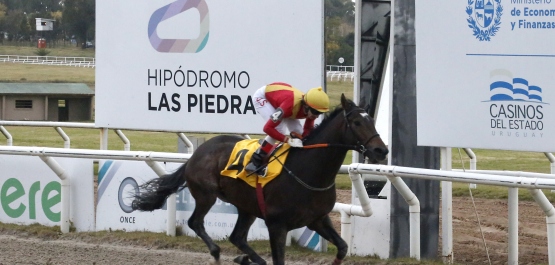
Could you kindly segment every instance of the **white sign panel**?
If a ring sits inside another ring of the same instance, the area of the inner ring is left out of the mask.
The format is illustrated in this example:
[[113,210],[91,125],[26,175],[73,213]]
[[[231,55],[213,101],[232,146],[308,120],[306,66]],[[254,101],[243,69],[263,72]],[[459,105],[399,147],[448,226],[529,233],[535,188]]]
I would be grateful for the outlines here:
[[303,91],[322,85],[324,79],[323,46],[323,0],[311,0],[232,1],[224,0],[166,0],[158,1],[136,0],[98,1],[96,8],[96,116],[95,121],[98,126],[112,128],[175,130],[197,132],[262,133],[263,119],[257,117],[251,97],[256,89],[273,82],[286,82]]
[[[153,170],[144,162],[128,161],[104,161],[99,171],[97,213],[97,230],[149,231],[156,232],[166,232],[167,213],[165,204],[162,209],[149,212],[133,211],[131,207],[132,197],[138,190],[138,185],[157,177]],[[205,218],[204,223],[207,232],[213,239],[223,239],[231,234],[237,219],[237,209],[229,203],[225,203],[218,199]],[[188,226],[187,222],[194,209],[195,202],[187,188],[177,194],[176,215],[176,224],[181,227],[184,233],[191,236],[197,235]],[[249,231],[248,240],[269,239],[268,233],[264,221],[257,218]],[[167,163],[166,170],[171,173],[183,164],[178,163]]]
[[[37,223],[49,226],[59,226],[61,218],[61,183],[59,178],[39,157],[31,156],[22,156],[0,155],[0,202],[0,222],[6,223],[33,224]],[[54,158],[69,176],[70,182],[70,221],[77,231],[95,231],[94,214],[93,165],[92,160],[71,158]]]
[[467,0],[445,1],[416,1],[416,49],[418,145],[431,146],[463,147],[548,152],[555,151],[555,86],[553,80],[553,70],[555,66],[555,0]]

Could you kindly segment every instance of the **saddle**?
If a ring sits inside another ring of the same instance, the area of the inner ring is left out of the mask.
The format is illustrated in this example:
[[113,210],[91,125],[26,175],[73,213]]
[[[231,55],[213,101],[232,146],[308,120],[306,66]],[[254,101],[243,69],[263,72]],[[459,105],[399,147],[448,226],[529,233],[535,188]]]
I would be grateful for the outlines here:
[[237,142],[229,158],[225,168],[220,174],[223,176],[234,178],[238,178],[244,181],[252,187],[255,188],[257,183],[257,179],[259,184],[263,187],[281,173],[284,164],[288,155],[290,146],[285,143],[276,147],[273,152],[269,156],[269,162],[266,169],[266,176],[258,179],[255,173],[249,176],[249,173],[244,170],[252,155],[258,148],[261,145],[257,139],[248,139]]

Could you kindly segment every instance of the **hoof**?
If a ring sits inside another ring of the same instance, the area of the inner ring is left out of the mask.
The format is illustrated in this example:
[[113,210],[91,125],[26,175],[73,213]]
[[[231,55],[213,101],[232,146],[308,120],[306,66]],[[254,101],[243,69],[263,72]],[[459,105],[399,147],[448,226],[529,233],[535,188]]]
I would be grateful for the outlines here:
[[220,261],[218,260],[212,259],[207,263],[210,265],[220,265]]
[[250,264],[250,262],[248,256],[249,255],[244,254],[243,255],[237,256],[233,261],[238,264],[245,265]]

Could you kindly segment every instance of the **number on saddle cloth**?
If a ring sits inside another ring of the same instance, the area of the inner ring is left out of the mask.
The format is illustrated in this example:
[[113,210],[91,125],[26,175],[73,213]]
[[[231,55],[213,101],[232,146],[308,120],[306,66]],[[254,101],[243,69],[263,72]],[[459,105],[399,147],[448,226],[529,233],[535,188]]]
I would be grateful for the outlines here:
[[[220,174],[227,177],[242,179],[255,188],[255,178],[251,177],[247,177],[248,173],[244,169],[252,154],[260,145],[256,140],[244,140],[237,143],[230,156],[227,164],[224,170],[222,170]],[[278,175],[283,168],[282,164],[284,163],[288,153],[286,148],[280,148],[284,145],[281,144],[274,148],[269,156],[271,163],[267,165],[267,172],[266,176],[262,182],[263,186]],[[273,161],[277,159],[280,161]]]

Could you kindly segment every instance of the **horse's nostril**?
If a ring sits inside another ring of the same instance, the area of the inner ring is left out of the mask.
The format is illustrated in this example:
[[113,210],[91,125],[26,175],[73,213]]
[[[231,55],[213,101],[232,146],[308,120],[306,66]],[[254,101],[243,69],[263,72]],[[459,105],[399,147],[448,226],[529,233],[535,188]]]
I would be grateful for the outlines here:
[[386,155],[389,153],[389,150],[385,148],[375,148],[374,151],[376,154],[380,154],[385,156]]

